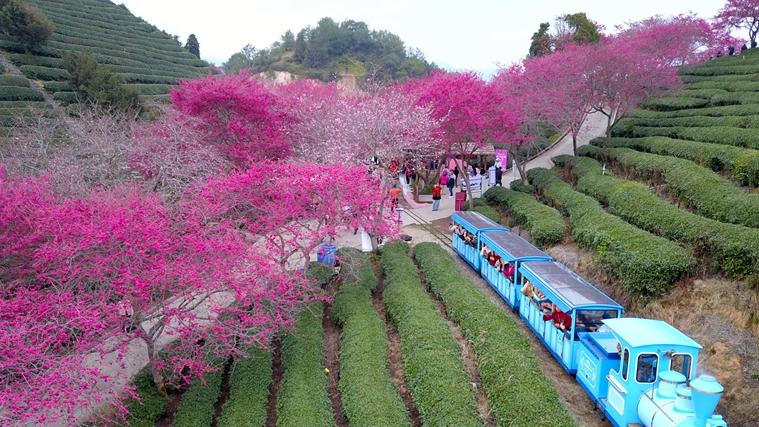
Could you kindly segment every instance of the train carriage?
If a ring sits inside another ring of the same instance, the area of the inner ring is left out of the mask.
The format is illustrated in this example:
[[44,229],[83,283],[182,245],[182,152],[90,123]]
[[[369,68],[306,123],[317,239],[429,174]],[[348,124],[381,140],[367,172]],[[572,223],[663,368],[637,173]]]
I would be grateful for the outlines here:
[[480,234],[487,231],[496,231],[507,230],[506,228],[477,212],[466,211],[453,214],[451,218],[453,224],[459,226],[465,232],[471,234],[474,238],[472,242],[468,242],[456,232],[451,232],[451,239],[453,248],[456,252],[461,257],[476,270],[479,271],[480,264],[479,248],[480,250],[479,242]]
[[527,261],[520,264],[519,269],[522,287],[527,286],[519,308],[520,316],[535,333],[566,371],[573,373],[577,370],[577,354],[580,348],[580,333],[597,331],[603,325],[602,320],[621,317],[623,309],[619,304],[561,263],[551,262]]
[[501,297],[514,309],[518,308],[521,295],[517,284],[520,280],[519,267],[521,263],[529,261],[536,262],[553,262],[552,257],[534,246],[516,234],[508,230],[500,230],[498,231],[488,231],[481,233],[480,242],[480,247],[485,246],[499,257],[501,262],[511,264],[514,268],[513,276],[509,277],[498,268],[483,260],[480,261],[480,274]]

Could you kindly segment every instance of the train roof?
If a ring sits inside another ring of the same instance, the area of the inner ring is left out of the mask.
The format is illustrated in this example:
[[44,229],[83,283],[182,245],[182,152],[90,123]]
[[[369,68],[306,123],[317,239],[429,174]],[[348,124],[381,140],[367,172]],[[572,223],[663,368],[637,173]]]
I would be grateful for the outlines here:
[[550,263],[529,261],[521,264],[519,268],[523,275],[530,280],[543,291],[550,300],[566,310],[572,310],[578,308],[585,308],[589,309],[596,308],[610,308],[623,309],[619,304],[588,281],[577,274],[564,265],[555,261]]
[[487,246],[508,261],[519,260],[536,260],[551,261],[552,257],[516,234],[508,230],[500,230],[496,231],[488,231],[482,234],[482,239]]
[[496,222],[477,212],[470,211],[456,212],[452,216],[452,220],[464,226],[470,231],[475,232],[485,229],[491,229],[506,230],[506,228]]
[[615,335],[623,341],[627,342],[632,347],[639,347],[657,345],[673,345],[699,348],[703,347],[678,329],[666,322],[659,320],[639,318],[618,318],[616,319],[605,319],[603,321]]

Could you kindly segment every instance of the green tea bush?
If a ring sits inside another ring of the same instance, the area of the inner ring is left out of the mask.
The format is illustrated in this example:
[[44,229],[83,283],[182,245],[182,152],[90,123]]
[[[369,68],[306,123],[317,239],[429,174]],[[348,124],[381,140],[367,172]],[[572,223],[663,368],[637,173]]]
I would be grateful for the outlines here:
[[529,194],[532,194],[535,190],[533,186],[526,182],[521,180],[516,180],[511,182],[509,186],[511,190],[517,191]]
[[744,185],[759,186],[759,150],[750,149],[718,144],[706,143],[674,139],[663,137],[644,137],[640,138],[598,138],[592,141],[591,144],[602,148],[625,147],[656,154],[672,156],[693,161],[704,167],[708,167],[716,171],[729,171],[734,180]]
[[690,97],[703,98],[708,100],[716,95],[720,95],[729,93],[723,89],[713,89],[686,89],[678,93],[679,96]]
[[726,93],[714,95],[710,100],[710,105],[718,106],[721,105],[750,104],[755,104],[759,103],[759,93],[753,92],[746,93],[738,92],[726,92]]
[[70,77],[68,72],[64,69],[30,65],[23,65],[19,67],[26,76],[30,78],[46,81],[57,80],[65,80]]
[[735,277],[741,278],[752,273],[759,273],[759,229],[724,223],[703,217],[681,209],[661,199],[644,185],[602,174],[600,164],[595,160],[585,157],[578,157],[567,165],[577,180],[576,188],[606,204],[610,212],[643,229],[671,240],[689,244],[695,247],[698,254],[704,256],[706,260],[714,259],[713,267]]
[[656,111],[639,109],[635,110],[629,114],[630,117],[649,118],[667,118],[676,117],[707,116],[715,117],[734,116],[759,115],[759,104],[747,104],[745,105],[735,105],[711,107],[669,111]]
[[221,415],[217,424],[222,427],[260,427],[266,425],[269,389],[272,379],[272,356],[270,352],[254,346],[249,349],[247,357],[238,361],[232,366],[229,378],[229,397],[222,407]]
[[165,413],[168,405],[168,397],[164,394],[160,393],[153,380],[150,368],[146,366],[132,379],[132,383],[135,387],[140,400],[130,399],[126,402],[128,411],[127,425],[134,427],[153,427]]
[[460,349],[451,334],[450,328],[426,293],[421,287],[417,269],[408,255],[408,246],[402,242],[393,242],[383,247],[381,260],[385,286],[383,298],[389,317],[400,336],[406,381],[425,425],[473,426],[483,426],[475,408],[475,399],[470,380],[460,359]]
[[42,101],[45,99],[39,91],[28,87],[12,86],[0,86],[0,100],[7,101]]
[[30,83],[29,80],[23,77],[11,75],[0,75],[0,87],[8,86],[21,87],[30,87]]
[[650,136],[662,136],[695,141],[730,145],[755,149],[759,149],[759,133],[755,130],[721,126],[694,128],[672,126],[674,127],[634,127],[632,131],[633,135],[637,137]]
[[207,427],[211,425],[215,412],[215,404],[219,397],[221,390],[222,374],[221,370],[205,374],[203,379],[197,378],[193,381],[189,389],[185,391],[177,408],[174,419],[174,426],[179,427]]
[[[731,92],[755,92],[759,91],[759,81],[722,81],[711,79],[713,80],[707,80],[690,84],[688,88],[695,89],[722,89]],[[757,72],[757,67],[753,65],[753,72]]]
[[759,129],[759,115],[747,115],[745,116],[725,116],[721,117],[701,116],[678,117],[668,118],[628,118],[620,120],[617,125],[623,127],[641,126],[648,127],[704,127],[725,126],[743,128]]
[[499,187],[492,187],[485,194],[486,199],[494,206],[498,207],[509,213],[512,218],[512,224],[524,225],[529,231],[535,244],[542,247],[546,247],[560,242],[565,233],[565,222],[560,212],[539,202],[531,195]]
[[488,206],[478,206],[473,209],[474,212],[482,213],[481,214],[495,222],[500,222],[501,217],[498,211],[492,207]]
[[414,255],[432,292],[442,300],[451,319],[459,325],[475,353],[482,386],[497,424],[504,426],[570,426],[578,425],[560,401],[558,394],[541,370],[528,340],[520,330],[516,322],[473,286],[463,275],[450,255],[436,243],[421,243],[414,248]]
[[32,65],[48,67],[55,68],[61,68],[61,62],[60,58],[49,57],[45,56],[40,56],[27,53],[25,54],[19,54],[15,53],[9,55],[12,62],[18,65]]
[[278,426],[306,426],[310,427],[335,426],[327,388],[327,378],[324,365],[324,348],[322,318],[323,302],[312,303],[301,313],[296,323],[294,332],[284,337],[282,341],[282,368],[283,372],[277,399]]
[[658,296],[669,290],[675,281],[692,270],[696,261],[682,248],[674,243],[633,226],[620,218],[604,211],[597,201],[590,197],[575,191],[551,171],[539,167],[528,172],[530,181],[545,199],[569,216],[574,240],[582,247],[594,250],[600,263],[608,273],[616,277],[625,288],[632,293],[647,296]]
[[757,64],[745,65],[730,64],[725,66],[712,66],[690,67],[686,67],[678,72],[682,74],[687,75],[708,76],[739,75],[752,74],[757,73]]
[[759,227],[759,195],[745,192],[717,174],[691,161],[677,158],[635,151],[628,148],[617,148],[601,149],[591,146],[580,151],[586,155],[612,163],[637,176],[657,182],[661,181],[666,183],[671,192],[678,197],[687,205],[702,215],[719,221],[740,224],[750,227]]
[[340,252],[342,284],[334,299],[332,313],[335,320],[342,326],[340,356],[340,389],[344,412],[351,426],[384,427],[411,426],[403,401],[391,380],[387,365],[388,350],[389,344],[384,322],[379,316],[372,303],[372,291],[377,285],[377,280],[368,255],[355,250]]
[[667,111],[702,107],[708,105],[709,101],[710,100],[696,97],[674,96],[665,96],[667,97],[652,98],[648,99],[642,103],[642,106],[657,111]]

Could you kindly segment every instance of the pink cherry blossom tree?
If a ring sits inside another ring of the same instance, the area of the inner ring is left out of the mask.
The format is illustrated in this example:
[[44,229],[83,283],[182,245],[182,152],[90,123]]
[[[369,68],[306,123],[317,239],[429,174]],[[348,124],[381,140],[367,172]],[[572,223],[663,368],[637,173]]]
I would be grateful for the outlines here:
[[759,1],[755,0],[727,0],[723,7],[714,18],[716,27],[728,33],[731,29],[747,29],[752,49],[757,46],[756,38],[759,31]]
[[290,149],[284,134],[285,125],[288,120],[287,110],[279,97],[274,94],[270,88],[244,71],[237,74],[218,76],[209,76],[208,78],[182,82],[179,87],[170,94],[173,105],[178,111],[198,119],[198,129],[202,131],[208,143],[216,145],[239,169],[263,159],[279,159],[289,156]]
[[417,99],[417,105],[431,108],[432,116],[440,122],[441,145],[440,153],[455,157],[459,167],[464,173],[464,178],[467,188],[470,188],[470,181],[464,164],[488,143],[510,141],[521,125],[521,117],[517,108],[507,108],[494,86],[488,84],[477,75],[471,72],[461,73],[444,73],[440,72],[423,79],[405,83],[402,88]]

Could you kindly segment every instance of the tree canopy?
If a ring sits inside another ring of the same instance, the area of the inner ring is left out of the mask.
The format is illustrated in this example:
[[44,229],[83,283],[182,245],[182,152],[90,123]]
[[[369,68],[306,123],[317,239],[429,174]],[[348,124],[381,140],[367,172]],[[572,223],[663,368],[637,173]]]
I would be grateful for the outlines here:
[[336,80],[340,75],[350,74],[360,78],[370,77],[384,81],[401,80],[429,75],[437,66],[427,61],[421,51],[415,49],[407,48],[398,35],[382,30],[370,30],[367,24],[361,21],[347,20],[339,23],[328,17],[320,19],[315,27],[307,27],[299,31],[296,36],[289,30],[268,48],[258,49],[250,45],[245,46],[240,52],[234,54],[224,65],[225,72],[234,72],[244,69],[250,69],[254,73],[270,71],[286,71],[300,76],[326,81]]

